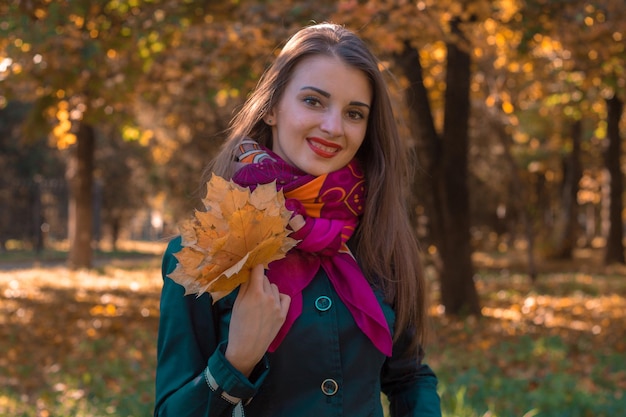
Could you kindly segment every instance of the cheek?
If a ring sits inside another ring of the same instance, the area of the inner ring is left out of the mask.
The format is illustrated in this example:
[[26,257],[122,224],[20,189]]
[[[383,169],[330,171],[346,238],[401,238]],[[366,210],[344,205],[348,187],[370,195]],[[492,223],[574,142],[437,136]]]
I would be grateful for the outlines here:
[[358,149],[364,142],[366,132],[366,128],[356,127],[355,125],[355,128],[351,130],[351,144],[353,147]]
[[277,127],[282,130],[291,134],[293,134],[303,129],[307,126],[306,118],[302,115],[296,112],[283,112],[279,121],[279,125]]
[[292,130],[304,130],[310,127],[314,123],[308,115],[300,112],[294,112],[288,122]]

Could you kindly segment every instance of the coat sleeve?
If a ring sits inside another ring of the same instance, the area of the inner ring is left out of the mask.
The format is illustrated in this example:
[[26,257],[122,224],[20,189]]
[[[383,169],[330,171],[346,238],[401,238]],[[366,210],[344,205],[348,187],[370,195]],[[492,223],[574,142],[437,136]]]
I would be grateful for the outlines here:
[[392,417],[441,417],[440,398],[437,391],[437,377],[430,367],[422,362],[425,353],[421,348],[418,356],[406,353],[410,343],[410,334],[406,332],[394,345],[393,356],[388,358],[383,368],[382,381],[382,389],[389,399],[390,413]]
[[211,299],[207,293],[199,297],[193,295],[184,296],[184,288],[166,276],[175,269],[178,260],[172,255],[181,249],[179,237],[170,242],[163,258],[162,271],[164,281],[161,297],[159,331],[157,345],[156,392],[154,417],[213,417],[232,416],[234,408],[239,408],[256,393],[267,373],[268,368],[266,359],[259,364],[251,376],[250,380],[234,368],[224,357],[226,342],[219,343]]

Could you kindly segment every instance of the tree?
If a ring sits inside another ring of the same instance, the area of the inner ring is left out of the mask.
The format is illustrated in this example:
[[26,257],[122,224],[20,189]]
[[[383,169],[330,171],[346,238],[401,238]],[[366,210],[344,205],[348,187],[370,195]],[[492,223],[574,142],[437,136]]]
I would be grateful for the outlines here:
[[34,103],[30,131],[38,134],[51,132],[56,141],[56,146],[71,152],[66,179],[70,182],[69,238],[70,242],[69,265],[76,268],[91,267],[92,239],[92,199],[95,134],[98,125],[106,123],[122,126],[132,122],[134,86],[153,61],[155,55],[163,51],[170,36],[186,24],[180,16],[195,16],[197,7],[170,1],[106,2],[97,3],[80,0],[53,2],[13,2],[0,6],[2,11],[0,57],[5,64],[4,74],[0,79],[3,96],[18,96]]
[[[546,240],[543,253],[549,256],[572,256],[581,229],[578,224],[581,219],[576,213],[581,202],[581,195],[588,195],[591,191],[579,192],[579,183],[599,175],[607,127],[605,99],[615,93],[620,97],[624,89],[624,68],[624,46],[622,40],[624,29],[624,11],[616,2],[606,1],[593,2],[552,0],[518,2],[505,19],[503,14],[495,15],[477,30],[470,33],[475,50],[482,58],[478,59],[483,90],[488,91],[485,103],[489,109],[500,111],[506,133],[511,136],[510,147],[517,163],[529,179],[535,177],[543,189],[530,194],[526,202],[534,205],[528,209]],[[531,200],[532,195],[541,193],[550,198],[544,202]],[[598,199],[585,197],[589,208]],[[622,219],[614,227],[622,228]],[[623,246],[615,251],[623,254]],[[594,215],[588,217],[592,223]]]
[[606,100],[607,104],[607,115],[608,145],[605,152],[605,164],[609,176],[610,186],[610,208],[609,212],[611,226],[609,230],[605,255],[605,264],[618,263],[625,263],[624,253],[623,234],[623,219],[622,215],[623,209],[622,195],[624,190],[623,183],[623,173],[621,169],[622,142],[619,130],[620,122],[623,111],[623,102],[615,95]]
[[[439,258],[439,278],[441,286],[441,300],[448,315],[469,314],[480,315],[481,311],[477,292],[474,282],[474,269],[471,258],[472,252],[470,241],[470,207],[468,183],[468,166],[471,60],[469,47],[461,26],[472,22],[487,3],[480,1],[468,3],[453,1],[440,2],[424,1],[418,3],[369,1],[361,9],[353,3],[343,6],[343,17],[348,11],[353,16],[359,16],[353,26],[366,28],[365,19],[378,20],[378,31],[372,29],[364,34],[381,49],[392,50],[382,56],[393,58],[406,80],[406,101],[422,169],[416,170],[415,185],[427,188],[413,191],[427,205],[433,238]],[[425,86],[421,47],[436,42],[443,43],[438,50],[439,55],[445,57],[445,79],[429,92]],[[438,119],[442,119],[440,134],[436,127]],[[431,105],[431,97],[438,97],[435,106]],[[427,181],[420,178],[425,174]]]
[[69,221],[68,228],[68,236],[70,243],[70,248],[68,264],[71,268],[86,268],[91,267],[92,259],[93,213],[92,203],[93,193],[93,180],[95,141],[94,127],[86,123],[78,123],[77,139],[75,153],[68,164],[67,177],[70,193],[68,216]]
[[578,235],[578,203],[577,198],[579,190],[579,184],[583,175],[581,161],[582,120],[576,120],[572,123],[571,134],[571,152],[563,157],[563,170],[562,193],[562,207],[560,219],[557,219],[557,223],[560,227],[555,228],[557,232],[556,257],[563,259],[573,259],[573,253],[575,248]]
[[[163,168],[171,161],[178,173],[188,170],[197,176],[217,145],[219,134],[225,129],[232,107],[240,102],[263,70],[263,65],[254,61],[264,54],[267,58],[292,25],[305,23],[312,18],[322,20],[328,7],[333,8],[333,4],[283,2],[269,6],[264,2],[180,2],[172,0],[70,1],[56,2],[12,2],[0,4],[0,59],[2,63],[0,81],[3,96],[14,96],[33,101],[33,126],[45,135],[51,130],[58,146],[72,153],[73,162],[69,164],[68,179],[72,181],[69,264],[75,267],[90,267],[91,248],[91,192],[96,132],[117,128],[124,139],[150,144],[157,164]],[[171,178],[171,190],[195,188],[186,186],[192,182],[180,177]],[[197,148],[207,151],[207,160],[198,159]],[[158,175],[169,174],[164,168]],[[187,148],[189,152],[175,152]]]
[[143,209],[147,212],[151,204],[149,197],[160,198],[155,186],[151,177],[152,161],[149,148],[135,141],[124,140],[121,136],[119,129],[113,128],[100,130],[99,136],[108,138],[100,141],[95,157],[95,178],[99,185],[102,196],[102,221],[108,232],[112,249],[116,251],[118,241],[122,234],[125,227],[137,213]]
[[[446,42],[447,62],[443,133],[439,135],[435,130],[422,77],[418,51],[407,44],[403,53],[398,57],[398,61],[410,82],[407,90],[409,105],[415,119],[424,122],[417,136],[418,141],[424,143],[420,148],[430,150],[422,157],[428,161],[424,164],[431,180],[430,196],[433,221],[433,230],[441,258],[440,280],[441,284],[441,300],[448,314],[480,314],[478,296],[473,280],[473,266],[471,261],[470,234],[470,214],[467,176],[469,102],[470,57],[463,47],[452,42]],[[460,35],[458,27],[459,21],[451,22],[453,34]]]
[[0,180],[0,251],[4,250],[6,242],[10,239],[16,239],[39,251],[44,248],[45,224],[53,220],[48,218],[43,200],[50,200],[54,198],[48,190],[50,183],[46,179],[53,179],[63,175],[63,161],[59,152],[50,152],[47,145],[47,138],[40,137],[32,141],[24,141],[23,136],[23,126],[31,110],[32,104],[12,101],[0,110],[0,164],[3,176]]
[[529,23],[524,33],[529,45],[537,49],[550,38],[558,42],[551,42],[561,49],[559,78],[578,88],[570,97],[575,99],[568,102],[562,109],[564,113],[580,118],[580,114],[586,109],[596,118],[598,124],[607,127],[595,129],[598,137],[608,143],[604,158],[605,170],[608,174],[610,191],[609,211],[605,253],[605,263],[619,262],[624,264],[623,219],[623,173],[620,160],[622,154],[619,126],[623,111],[623,98],[626,93],[626,82],[624,78],[624,70],[626,66],[626,49],[622,38],[626,28],[626,12],[619,2],[604,0],[594,2],[553,0],[549,2],[541,1],[528,1],[526,7],[527,12],[522,23],[541,22],[541,35],[535,25]]

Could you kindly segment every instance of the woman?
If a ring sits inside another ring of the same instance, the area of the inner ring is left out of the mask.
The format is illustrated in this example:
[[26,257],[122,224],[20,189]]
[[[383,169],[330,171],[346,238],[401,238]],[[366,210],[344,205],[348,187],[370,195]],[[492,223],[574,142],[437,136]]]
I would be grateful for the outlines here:
[[164,282],[159,333],[155,416],[366,416],[382,416],[381,392],[387,395],[392,416],[441,416],[436,376],[421,360],[425,321],[425,289],[417,247],[404,205],[407,168],[406,152],[397,131],[386,86],[375,57],[355,34],[335,24],[320,24],[304,28],[290,39],[232,123],[228,141],[206,171],[205,180],[213,173],[250,187],[274,181],[285,194],[287,207],[294,212],[291,236],[301,242],[282,260],[272,262],[266,272],[261,265],[253,268],[249,282],[213,304],[210,295],[184,297],[184,288],[167,277],[176,267],[175,253],[181,250],[181,239],[172,240],[164,256],[163,269]]

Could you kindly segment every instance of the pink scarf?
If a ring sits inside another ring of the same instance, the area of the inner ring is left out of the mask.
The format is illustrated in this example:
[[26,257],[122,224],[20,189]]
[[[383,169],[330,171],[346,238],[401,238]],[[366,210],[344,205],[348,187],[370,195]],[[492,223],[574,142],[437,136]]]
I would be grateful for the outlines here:
[[356,160],[351,161],[346,167],[331,173],[316,177],[308,174],[288,164],[270,150],[262,147],[252,140],[245,140],[240,147],[238,157],[241,165],[232,180],[239,185],[253,188],[276,180],[277,190],[283,190],[286,200],[286,207],[296,214],[302,214],[306,225],[289,236],[300,241],[284,258],[271,263],[267,272],[268,279],[277,285],[281,292],[291,296],[290,308],[285,322],[269,349],[271,353],[277,348],[302,311],[302,291],[313,279],[320,267],[324,269],[337,293],[351,313],[357,325],[383,354],[392,356],[392,338],[384,314],[372,289],[346,244],[356,228],[363,212],[366,195],[365,178]]

